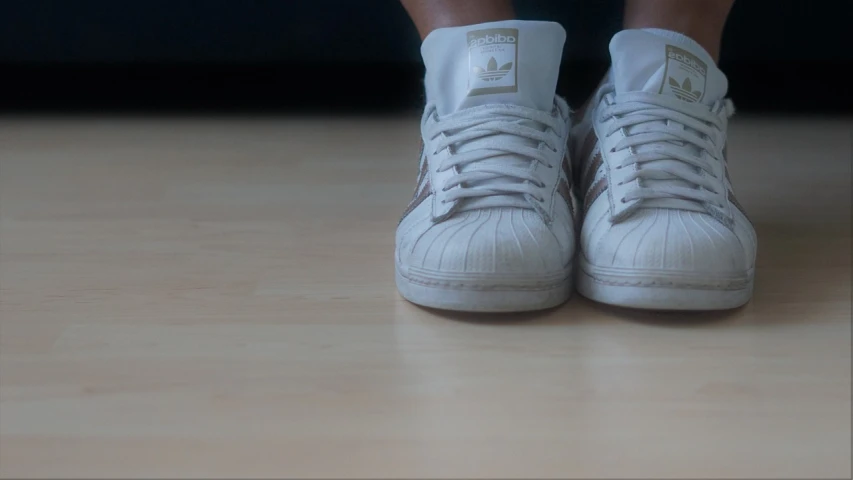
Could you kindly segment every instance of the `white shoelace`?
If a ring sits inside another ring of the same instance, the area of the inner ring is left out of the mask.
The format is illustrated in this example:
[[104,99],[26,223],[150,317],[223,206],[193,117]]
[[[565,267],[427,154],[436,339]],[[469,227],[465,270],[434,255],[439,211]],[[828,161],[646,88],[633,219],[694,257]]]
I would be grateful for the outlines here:
[[[713,112],[720,108],[719,102],[711,107],[705,105],[686,102],[672,97],[642,92],[628,92],[611,97],[612,103],[601,111],[602,118],[615,117],[606,137],[623,128],[627,136],[614,145],[613,150],[631,149],[631,153],[616,169],[637,165],[637,169],[626,177],[622,183],[628,183],[637,179],[641,180],[639,187],[628,192],[620,201],[627,202],[634,200],[669,199],[680,200],[679,204],[690,202],[706,203],[718,206],[722,185],[721,179],[722,171],[715,163],[722,162],[720,150],[714,142],[722,138],[723,120]],[[726,115],[733,113],[731,102],[725,101]]]
[[[554,169],[541,146],[555,153],[560,147],[561,136],[558,132],[565,128],[563,119],[559,116],[524,107],[497,104],[474,107],[450,114],[439,118],[433,106],[426,109],[422,123],[424,138],[433,139],[440,137],[434,144],[434,155],[444,149],[449,149],[451,153],[436,169],[441,173],[452,169],[456,172],[445,184],[435,186],[446,192],[445,202],[493,196],[491,204],[495,206],[519,206],[510,200],[521,196],[529,200],[544,201],[540,189],[546,185],[532,168],[534,162]],[[500,196],[506,200],[502,204]]]

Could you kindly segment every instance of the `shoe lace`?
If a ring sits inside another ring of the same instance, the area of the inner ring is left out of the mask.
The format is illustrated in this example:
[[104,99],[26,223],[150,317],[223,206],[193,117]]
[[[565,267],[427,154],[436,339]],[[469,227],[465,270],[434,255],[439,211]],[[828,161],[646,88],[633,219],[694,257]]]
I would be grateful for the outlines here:
[[541,208],[532,201],[544,202],[541,190],[546,184],[535,171],[536,164],[541,164],[550,169],[554,167],[549,159],[548,150],[552,153],[559,151],[561,139],[560,131],[565,128],[564,121],[556,112],[564,108],[555,102],[555,110],[553,114],[514,105],[484,105],[463,110],[440,117],[433,106],[427,106],[422,123],[423,137],[434,141],[434,155],[447,148],[450,154],[437,167],[437,172],[454,171],[444,184],[435,186],[446,193],[445,202],[490,197],[490,206],[519,206],[518,198],[523,197],[534,209]]
[[[672,97],[644,92],[629,92],[610,96],[610,103],[601,112],[602,119],[615,118],[605,133],[606,137],[621,129],[626,135],[610,151],[630,149],[630,153],[616,169],[637,166],[619,185],[639,180],[638,187],[627,192],[621,201],[662,199],[657,204],[668,201],[672,205],[699,210],[702,204],[718,205],[718,196],[722,187],[721,178],[722,151],[716,144],[723,141],[724,120],[714,112],[721,108],[720,101],[710,107],[702,104],[690,103]],[[727,117],[733,113],[731,101],[724,101]],[[642,207],[644,202],[638,202],[638,207]]]

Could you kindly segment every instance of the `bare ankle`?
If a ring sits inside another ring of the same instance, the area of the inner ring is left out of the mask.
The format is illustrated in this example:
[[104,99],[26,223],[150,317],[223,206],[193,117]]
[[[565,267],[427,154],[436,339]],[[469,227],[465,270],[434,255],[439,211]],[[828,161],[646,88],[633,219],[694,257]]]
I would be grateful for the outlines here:
[[515,13],[510,0],[400,0],[414,22],[422,39],[435,29],[515,19]]
[[670,30],[684,34],[696,41],[710,54],[715,61],[719,60],[720,45],[724,26],[734,0],[626,0],[624,25],[625,29],[656,28]]

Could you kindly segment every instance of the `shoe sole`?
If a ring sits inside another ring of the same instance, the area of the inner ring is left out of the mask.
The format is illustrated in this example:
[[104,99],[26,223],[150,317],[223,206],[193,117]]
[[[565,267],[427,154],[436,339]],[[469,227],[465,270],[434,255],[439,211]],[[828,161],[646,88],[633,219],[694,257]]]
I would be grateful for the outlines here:
[[541,310],[559,306],[569,299],[573,290],[573,278],[571,265],[558,272],[528,278],[516,276],[501,276],[489,274],[451,274],[417,268],[404,268],[398,264],[396,270],[396,282],[398,290],[405,299],[420,306],[445,310],[468,312],[521,312]]
[[598,267],[581,258],[577,282],[579,293],[585,297],[601,303],[622,307],[653,310],[700,311],[726,310],[736,308],[748,303],[753,293],[754,273],[752,269],[737,275],[721,276],[653,271],[644,271]]

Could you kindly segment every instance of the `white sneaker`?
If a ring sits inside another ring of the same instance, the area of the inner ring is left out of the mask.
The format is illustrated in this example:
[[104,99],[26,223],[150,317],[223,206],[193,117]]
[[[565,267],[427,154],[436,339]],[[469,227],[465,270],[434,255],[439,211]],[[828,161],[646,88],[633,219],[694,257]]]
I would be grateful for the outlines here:
[[724,99],[728,81],[702,46],[681,34],[660,30],[629,30],[618,33],[611,41],[612,68],[573,130],[576,160],[583,164],[579,187],[585,197],[578,285],[580,293],[594,300],[619,306],[668,310],[710,310],[734,308],[746,304],[752,295],[757,234],[734,196],[727,169],[726,150],[727,118],[734,112],[731,102]]
[[422,150],[416,191],[398,226],[396,236],[396,279],[399,292],[408,300],[424,306],[463,311],[523,311],[553,307],[567,300],[572,290],[572,262],[575,246],[575,212],[579,211],[572,189],[567,143],[571,110],[555,92],[565,33],[560,25],[548,22],[507,21],[435,30],[425,39],[421,50],[425,62],[427,104],[422,120]]

